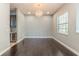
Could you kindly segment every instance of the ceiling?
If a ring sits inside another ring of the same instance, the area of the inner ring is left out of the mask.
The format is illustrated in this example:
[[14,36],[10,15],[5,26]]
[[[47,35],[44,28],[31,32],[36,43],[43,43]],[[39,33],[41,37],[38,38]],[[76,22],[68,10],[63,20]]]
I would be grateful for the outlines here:
[[54,14],[57,10],[63,6],[65,4],[59,3],[37,3],[39,4],[35,3],[11,3],[10,6],[11,10],[14,10],[16,8],[20,9],[23,14],[26,15],[35,15],[35,12],[39,10],[41,10],[43,13],[43,15],[50,15]]

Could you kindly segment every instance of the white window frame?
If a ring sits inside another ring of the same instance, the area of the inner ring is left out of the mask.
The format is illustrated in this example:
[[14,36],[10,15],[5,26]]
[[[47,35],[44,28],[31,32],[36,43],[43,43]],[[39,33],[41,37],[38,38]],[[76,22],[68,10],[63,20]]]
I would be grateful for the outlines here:
[[79,13],[77,11],[79,11],[79,9],[76,11],[77,16],[76,14],[76,33],[78,33],[79,35]]
[[57,32],[59,33],[68,35],[68,16],[69,16],[68,12],[65,12],[65,13],[59,16],[57,16]]

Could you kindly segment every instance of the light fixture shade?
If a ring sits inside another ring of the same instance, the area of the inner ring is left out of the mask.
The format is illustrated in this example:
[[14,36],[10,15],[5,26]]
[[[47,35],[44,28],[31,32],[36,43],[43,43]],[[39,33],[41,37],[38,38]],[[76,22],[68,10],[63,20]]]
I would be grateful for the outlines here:
[[43,12],[39,10],[40,11],[36,11],[35,15],[38,16],[43,16]]
[[31,14],[31,12],[26,12],[29,14]]

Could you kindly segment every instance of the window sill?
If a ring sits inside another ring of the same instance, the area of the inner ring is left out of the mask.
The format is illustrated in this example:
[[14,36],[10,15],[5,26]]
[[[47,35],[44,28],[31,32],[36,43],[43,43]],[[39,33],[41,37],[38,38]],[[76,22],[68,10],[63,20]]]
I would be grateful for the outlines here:
[[56,32],[63,35],[68,35],[68,33]]
[[79,32],[76,32],[76,34],[79,34]]

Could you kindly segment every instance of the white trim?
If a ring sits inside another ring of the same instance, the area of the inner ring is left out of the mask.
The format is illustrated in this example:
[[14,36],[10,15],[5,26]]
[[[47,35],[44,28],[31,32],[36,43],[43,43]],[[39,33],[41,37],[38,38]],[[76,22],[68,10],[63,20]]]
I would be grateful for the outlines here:
[[55,40],[68,49],[74,53],[79,56],[79,53],[74,49],[65,44],[54,37],[52,36],[25,36],[25,37],[19,40],[14,44],[11,46],[10,46],[0,53],[0,56],[7,51],[13,46],[16,44],[18,44],[20,42],[25,38],[51,38]]
[[17,44],[23,40],[23,38],[19,40],[15,43],[11,45],[0,53],[0,56],[10,49],[12,47]]
[[25,37],[19,40],[18,41],[7,48],[0,53],[0,56],[10,49],[12,47],[20,42],[25,38],[52,38],[52,36],[23,36]]
[[11,46],[5,49],[5,50],[0,53],[0,56],[10,49],[11,47]]
[[69,33],[57,32],[59,34],[66,35],[70,34]]
[[52,36],[52,38],[58,42],[69,50],[71,51],[78,56],[79,56],[79,53],[74,49],[65,44],[59,40]]
[[24,36],[24,38],[52,38],[52,36]]

